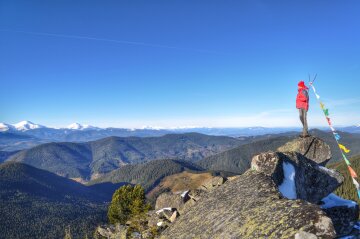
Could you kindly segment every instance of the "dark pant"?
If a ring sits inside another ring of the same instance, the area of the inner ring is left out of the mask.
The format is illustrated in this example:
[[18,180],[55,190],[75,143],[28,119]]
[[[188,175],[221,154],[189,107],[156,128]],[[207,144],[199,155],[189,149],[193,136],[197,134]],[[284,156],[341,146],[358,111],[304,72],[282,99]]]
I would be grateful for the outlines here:
[[299,109],[300,121],[302,122],[303,126],[303,130],[302,135],[304,136],[308,135],[308,131],[307,116],[307,110],[305,109]]

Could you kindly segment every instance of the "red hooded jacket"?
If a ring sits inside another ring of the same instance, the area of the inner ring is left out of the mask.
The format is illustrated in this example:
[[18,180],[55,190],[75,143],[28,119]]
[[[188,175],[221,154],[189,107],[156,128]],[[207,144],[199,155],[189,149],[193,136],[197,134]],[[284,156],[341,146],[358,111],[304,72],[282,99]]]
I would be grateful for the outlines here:
[[307,88],[302,80],[298,85],[298,92],[296,100],[296,108],[299,109],[304,109],[308,110],[309,108],[309,101],[308,90],[308,86]]

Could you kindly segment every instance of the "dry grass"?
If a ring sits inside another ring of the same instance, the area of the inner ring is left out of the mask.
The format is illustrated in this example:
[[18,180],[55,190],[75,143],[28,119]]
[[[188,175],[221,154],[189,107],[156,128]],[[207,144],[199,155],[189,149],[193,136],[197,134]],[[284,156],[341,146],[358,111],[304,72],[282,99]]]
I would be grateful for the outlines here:
[[156,194],[156,193],[165,189],[169,189],[174,193],[182,192],[191,189],[195,189],[202,185],[205,182],[213,177],[210,173],[192,173],[184,171],[184,172],[172,175],[166,177],[152,190],[147,194],[150,196]]

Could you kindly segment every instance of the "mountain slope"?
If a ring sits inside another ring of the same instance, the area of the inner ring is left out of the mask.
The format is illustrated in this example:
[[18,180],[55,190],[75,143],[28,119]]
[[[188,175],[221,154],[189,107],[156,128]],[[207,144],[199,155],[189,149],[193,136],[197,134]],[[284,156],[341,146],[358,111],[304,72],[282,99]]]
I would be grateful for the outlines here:
[[215,176],[210,172],[195,172],[185,171],[183,172],[164,177],[157,186],[147,193],[148,197],[152,198],[164,191],[170,191],[174,193],[181,193],[190,190],[194,190],[198,188],[206,182]]
[[5,160],[14,154],[18,152],[17,151],[11,152],[4,151],[0,151],[0,163],[4,162]]
[[21,151],[11,156],[9,161],[22,162],[36,167],[42,169],[52,172],[65,177],[78,178],[85,178],[89,176],[90,172],[89,165],[92,160],[92,154],[91,150],[89,146],[85,144],[65,143],[49,143],[47,144],[43,144],[27,150]]
[[[275,151],[281,146],[299,135],[293,132],[281,134],[281,136],[273,135],[255,137],[253,141],[247,144],[242,145],[235,148],[203,159],[197,162],[197,164],[205,169],[209,170],[224,171],[241,174],[250,168],[250,163],[253,156],[261,152],[272,150]],[[330,146],[332,153],[332,158],[330,162],[335,162],[341,160],[341,153],[331,132],[329,132],[318,130],[311,130],[310,134],[318,137],[324,140]],[[338,132],[342,137],[341,142],[348,147],[351,151],[349,155],[350,157],[354,155],[360,154],[360,134],[352,134],[344,132]]]
[[43,141],[36,138],[32,136],[21,133],[15,132],[0,132],[0,150],[5,151],[14,151],[32,147],[37,145],[41,143],[43,143]]
[[225,171],[240,174],[244,173],[250,166],[251,158],[255,155],[261,152],[277,149],[279,147],[292,139],[295,136],[283,136],[279,137],[270,137],[270,138],[257,141],[248,144],[242,145],[238,147],[203,159],[197,162],[198,165],[208,170]]
[[147,191],[150,190],[160,182],[164,177],[185,171],[191,171],[198,172],[203,170],[202,168],[190,162],[186,161],[173,160],[167,159],[162,160],[155,160],[150,162],[138,164],[124,166],[105,175],[97,179],[90,182],[89,185],[92,185],[107,182],[116,183],[125,182],[133,184],[141,184]]
[[55,173],[66,177],[88,179],[109,172],[122,166],[128,164],[138,163],[158,159],[177,159],[195,161],[240,145],[244,143],[244,141],[229,137],[219,136],[211,136],[194,133],[188,133],[186,134],[172,134],[159,137],[129,137],[125,138],[117,137],[111,137],[86,143],[51,143],[40,145],[30,149],[21,151],[10,157],[7,161],[12,161],[23,162]]
[[83,238],[85,234],[90,235],[96,225],[106,220],[106,206],[103,202],[107,197],[90,188],[70,180],[40,169],[24,164],[11,162],[0,164],[0,232],[1,230],[0,238],[63,238],[65,228],[70,224],[75,238]]
[[[313,130],[309,132],[311,133],[311,134],[320,138],[324,140],[330,146],[332,153],[332,160],[329,162],[334,162],[342,160],[342,158],[341,153],[335,140],[332,133],[328,131]],[[341,135],[340,143],[341,143],[351,150],[352,151],[348,154],[350,158],[351,157],[360,154],[360,134],[355,133],[339,132],[340,137]]]

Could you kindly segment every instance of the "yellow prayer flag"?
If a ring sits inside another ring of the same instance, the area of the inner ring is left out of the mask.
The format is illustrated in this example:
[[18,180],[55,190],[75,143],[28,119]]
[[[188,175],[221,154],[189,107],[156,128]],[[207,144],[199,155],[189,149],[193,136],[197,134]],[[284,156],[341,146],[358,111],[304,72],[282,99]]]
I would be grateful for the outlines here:
[[325,106],[322,102],[320,102],[320,106],[322,110],[324,110]]
[[340,149],[342,149],[345,153],[349,153],[351,151],[344,146],[345,145],[339,144],[339,145]]

